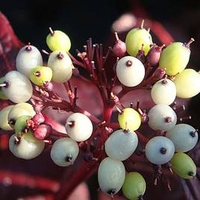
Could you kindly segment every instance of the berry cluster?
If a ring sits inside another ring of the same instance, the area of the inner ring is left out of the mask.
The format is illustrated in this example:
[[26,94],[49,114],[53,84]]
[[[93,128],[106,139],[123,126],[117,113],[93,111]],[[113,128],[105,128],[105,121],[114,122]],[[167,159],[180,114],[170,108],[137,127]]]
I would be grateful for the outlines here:
[[[200,74],[193,69],[187,67],[190,57],[190,44],[195,40],[191,39],[188,43],[175,42],[165,45],[159,46],[153,42],[150,32],[143,27],[144,20],[140,26],[129,31],[124,42],[119,39],[115,32],[116,43],[104,53],[103,45],[99,44],[93,44],[90,38],[81,53],[79,50],[76,58],[70,54],[71,42],[68,36],[63,31],[50,29],[50,33],[46,38],[46,42],[51,52],[43,51],[48,55],[48,59],[45,63],[41,53],[35,46],[28,44],[21,48],[16,57],[16,69],[8,72],[0,80],[0,99],[9,100],[10,104],[0,111],[0,128],[11,133],[9,144],[10,151],[17,157],[23,159],[32,159],[40,155],[46,147],[50,145],[50,155],[53,162],[58,166],[65,167],[74,164],[81,151],[85,163],[96,162],[98,166],[98,180],[100,188],[104,193],[112,196],[121,190],[126,199],[142,199],[146,189],[146,181],[142,174],[132,168],[127,168],[126,163],[141,161],[152,164],[152,168],[157,167],[156,183],[161,175],[166,171],[173,172],[182,178],[189,179],[195,177],[197,169],[194,161],[187,153],[196,146],[198,139],[198,131],[185,121],[181,114],[185,107],[176,103],[181,99],[189,99],[200,93]],[[78,98],[79,88],[73,85],[71,80],[77,76],[81,81],[86,82],[95,86],[101,99],[99,103],[102,112],[94,115],[81,105],[86,100]],[[63,124],[53,121],[46,110],[51,108],[68,114]],[[151,102],[151,107],[142,105],[133,94],[139,90],[145,92]],[[133,93],[131,102],[122,99],[129,93]],[[58,91],[61,87],[67,94],[67,98],[63,97]]]

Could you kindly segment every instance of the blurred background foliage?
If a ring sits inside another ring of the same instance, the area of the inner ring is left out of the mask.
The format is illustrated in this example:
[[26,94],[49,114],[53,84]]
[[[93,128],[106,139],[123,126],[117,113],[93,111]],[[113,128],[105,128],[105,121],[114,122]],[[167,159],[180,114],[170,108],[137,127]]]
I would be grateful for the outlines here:
[[193,37],[196,41],[192,48],[200,43],[200,29],[198,25],[200,22],[200,2],[192,0],[175,1],[171,0],[158,1],[154,0],[103,0],[99,1],[89,0],[85,1],[81,0],[30,0],[29,1],[23,0],[18,1],[12,0],[8,0],[4,1],[2,0],[0,4],[0,10],[7,16],[17,35],[24,43],[30,42],[40,48],[46,48],[45,39],[48,32],[48,27],[50,26],[54,29],[61,29],[69,34],[72,40],[72,51],[77,48],[81,47],[89,37],[92,37],[95,42],[101,43],[105,42],[110,34],[110,29],[112,24],[118,17],[124,13],[129,12],[138,17],[147,17],[153,20],[156,20],[163,24],[177,40],[186,39]]

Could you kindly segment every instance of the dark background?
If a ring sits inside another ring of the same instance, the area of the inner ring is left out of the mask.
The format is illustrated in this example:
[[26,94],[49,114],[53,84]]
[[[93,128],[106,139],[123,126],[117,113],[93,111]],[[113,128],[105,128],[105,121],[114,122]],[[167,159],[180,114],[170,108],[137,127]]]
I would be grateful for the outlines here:
[[54,29],[58,29],[62,30],[67,33],[70,37],[72,41],[72,48],[74,49],[82,46],[89,37],[92,37],[94,41],[103,42],[108,35],[109,35],[110,27],[114,20],[122,13],[129,9],[129,1],[125,0],[120,2],[120,1],[111,0],[93,1],[89,0],[85,1],[63,0],[50,1],[46,0],[37,0],[21,1],[7,0],[0,4],[0,10],[6,15],[13,27],[18,37],[25,43],[30,42],[40,48],[46,48],[45,39],[46,36],[49,32],[48,27],[52,27]]
[[40,48],[46,48],[45,38],[48,33],[48,27],[52,27],[54,29],[60,29],[68,33],[72,41],[72,50],[82,47],[82,46],[89,37],[92,37],[95,42],[102,43],[106,41],[110,34],[110,28],[112,24],[122,13],[131,12],[138,17],[143,17],[145,15],[154,20],[157,20],[163,24],[173,35],[176,39],[185,38],[187,39],[191,37],[195,38],[197,42],[192,46],[197,46],[200,42],[199,30],[200,18],[200,6],[198,1],[191,0],[177,1],[168,0],[168,1],[145,0],[141,1],[137,0],[100,0],[102,1],[89,0],[85,1],[81,0],[54,0],[56,1],[48,0],[22,0],[18,1],[12,0],[1,1],[0,6],[0,10],[7,16],[17,35],[24,43],[30,42]]

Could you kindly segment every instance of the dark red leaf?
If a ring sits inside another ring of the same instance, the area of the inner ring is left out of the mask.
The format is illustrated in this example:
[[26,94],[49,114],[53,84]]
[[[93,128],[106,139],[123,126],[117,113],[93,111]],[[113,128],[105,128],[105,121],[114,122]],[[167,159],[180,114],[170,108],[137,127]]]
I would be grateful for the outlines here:
[[13,30],[8,20],[2,12],[0,12],[0,65],[1,69],[0,72],[0,76],[3,76],[8,71],[15,68],[15,58],[18,51],[21,46],[22,48],[23,43],[18,39]]
[[[0,77],[4,76],[6,73],[7,72],[13,69],[15,69],[15,59],[18,51],[23,45],[23,43],[18,39],[13,30],[8,20],[5,15],[1,12],[0,13]],[[0,100],[0,108],[2,108],[9,104],[9,102],[4,100]]]

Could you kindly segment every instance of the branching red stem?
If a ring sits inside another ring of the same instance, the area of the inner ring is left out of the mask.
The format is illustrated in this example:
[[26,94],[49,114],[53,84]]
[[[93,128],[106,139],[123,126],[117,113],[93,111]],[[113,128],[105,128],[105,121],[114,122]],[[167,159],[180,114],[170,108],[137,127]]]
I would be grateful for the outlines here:
[[[80,183],[87,180],[97,170],[98,166],[98,162],[85,162],[83,159],[82,161],[78,167],[78,171],[75,167],[72,169],[70,169],[74,171],[72,173],[70,170],[67,170],[64,175],[63,178],[63,180],[61,180],[61,186],[56,194],[55,199],[61,200],[65,200],[78,185]],[[69,182],[65,180],[69,178],[69,171],[70,171],[70,182]]]

